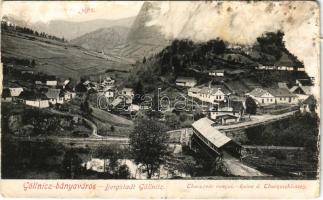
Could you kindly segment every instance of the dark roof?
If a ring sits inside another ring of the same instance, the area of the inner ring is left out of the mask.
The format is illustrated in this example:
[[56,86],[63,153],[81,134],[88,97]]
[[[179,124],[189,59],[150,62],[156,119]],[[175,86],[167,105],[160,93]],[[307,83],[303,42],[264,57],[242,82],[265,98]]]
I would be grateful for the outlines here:
[[188,82],[195,81],[197,80],[193,77],[178,77],[176,80],[176,82]]
[[266,93],[267,91],[261,88],[256,88],[249,93],[249,94],[256,97],[260,97]]
[[297,81],[299,81],[302,85],[303,86],[312,86],[312,81],[309,79],[297,79]]
[[296,95],[292,93],[286,88],[276,88],[274,89],[270,88],[265,89],[271,94],[276,97],[287,97],[285,96],[291,97],[295,97]]
[[211,85],[211,87],[206,87],[200,88],[202,89],[198,92],[205,94],[211,94],[215,93],[219,90],[221,90],[225,95],[226,93],[226,95],[230,93],[230,91],[223,85]]
[[311,95],[301,103],[305,104],[314,105],[316,104],[316,100],[314,96],[312,95]]
[[260,97],[266,93],[268,93],[267,92],[276,97],[295,97],[296,95],[292,93],[286,88],[263,88],[265,89],[260,88],[256,88],[249,93],[249,94],[256,97]]
[[299,93],[297,92],[302,91],[302,93],[307,95],[311,94],[312,88],[311,86],[294,86],[289,90],[293,93]]
[[[232,101],[230,98],[229,106],[232,107],[234,113],[235,112],[240,112],[243,108],[244,110],[244,106],[242,101]],[[219,104],[219,108],[224,108],[228,106],[228,102],[220,102]]]
[[52,88],[48,89],[47,94],[46,92],[46,96],[50,99],[55,99],[59,98],[61,90],[59,89],[50,89]]
[[46,95],[44,95],[44,94],[37,91],[31,91],[25,90],[22,92],[21,93],[19,97],[26,100],[44,99],[47,99]]
[[76,86],[76,81],[72,80],[71,79],[67,85],[65,85],[65,90],[70,91],[74,91]]

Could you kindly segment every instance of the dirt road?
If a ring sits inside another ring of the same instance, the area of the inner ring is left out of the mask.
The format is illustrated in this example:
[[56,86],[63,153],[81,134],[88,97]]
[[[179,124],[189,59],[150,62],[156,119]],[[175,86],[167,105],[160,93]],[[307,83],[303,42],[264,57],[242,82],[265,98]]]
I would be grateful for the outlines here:
[[270,176],[266,174],[259,171],[255,169],[245,165],[238,159],[232,156],[226,152],[224,152],[223,155],[223,163],[224,165],[227,169],[229,173],[235,176],[246,176],[250,177],[255,176]]

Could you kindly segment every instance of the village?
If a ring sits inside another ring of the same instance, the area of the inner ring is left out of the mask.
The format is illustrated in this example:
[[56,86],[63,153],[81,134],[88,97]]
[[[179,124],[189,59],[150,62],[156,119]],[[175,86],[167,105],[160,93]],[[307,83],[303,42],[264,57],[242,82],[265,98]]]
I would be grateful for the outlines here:
[[[250,79],[242,79],[226,80],[234,75],[246,73],[244,70],[212,70],[207,74],[212,80],[203,84],[197,85],[197,80],[193,77],[178,77],[173,86],[182,88],[181,94],[186,96],[186,98],[204,104],[209,110],[203,108],[206,113],[210,113],[210,118],[223,124],[230,121],[239,122],[246,110],[246,99],[248,98],[253,100],[258,110],[263,113],[287,112],[296,107],[302,111],[309,112],[313,102],[313,97],[311,91],[313,84],[311,79],[296,79],[293,85],[288,86],[286,82],[278,82],[276,88],[265,88]],[[79,82],[69,79],[64,80],[41,73],[36,73],[27,66],[14,66],[11,64],[4,67],[8,73],[18,75],[27,81],[22,82],[13,80],[9,80],[7,84],[5,82],[2,97],[2,102],[22,103],[28,106],[39,108],[59,107],[75,98],[85,100],[86,94],[95,95],[97,101],[93,100],[93,106],[99,107],[108,110],[126,110],[132,113],[136,113],[140,110],[145,110],[154,109],[150,105],[147,99],[138,104],[134,104],[133,100],[136,94],[134,89],[125,87],[119,88],[123,84],[118,84],[107,74],[91,76],[87,79],[82,78]],[[260,70],[272,70],[272,68],[262,69]],[[105,105],[101,104],[104,100]],[[169,112],[170,108],[165,109]],[[248,114],[257,114],[255,112]]]
[[[245,145],[244,129],[282,120],[292,116],[297,112],[306,113],[315,112],[316,101],[311,92],[313,85],[311,79],[296,79],[293,85],[282,82],[277,83],[276,87],[265,88],[250,79],[231,79],[235,76],[245,74],[245,70],[212,70],[206,73],[210,81],[200,85],[194,77],[177,77],[176,81],[172,83],[174,87],[178,88],[182,97],[184,96],[191,106],[178,108],[171,104],[157,108],[160,113],[159,120],[165,123],[168,112],[183,113],[190,118],[191,124],[175,126],[168,132],[170,136],[180,138],[177,142],[183,147],[188,146],[193,150],[197,148],[196,144],[204,146],[216,158],[220,155],[229,174],[237,176],[268,176],[241,163],[241,159],[255,149],[265,148],[270,151],[287,151],[293,156],[289,159],[294,159],[300,147],[274,147]],[[89,140],[97,138],[104,142],[105,136],[98,129],[91,112],[98,109],[108,112],[112,115],[133,120],[137,117],[154,108],[152,98],[146,98],[138,103],[134,102],[136,94],[134,88],[122,87],[122,83],[118,83],[108,74],[98,75],[81,78],[79,82],[68,79],[61,79],[41,73],[35,73],[30,66],[18,66],[8,65],[4,67],[8,76],[20,77],[23,81],[10,80],[5,82],[2,97],[2,104],[21,104],[35,109],[48,110],[53,114],[64,114],[73,116],[80,127],[80,118],[86,124],[92,128],[92,133],[87,135]],[[91,169],[102,170],[101,163],[93,159],[93,163],[88,163]],[[26,126],[20,130],[20,136],[28,136],[28,127],[32,129],[34,127]],[[199,112],[198,116],[194,115],[195,110]],[[273,70],[261,68],[255,70]],[[162,105],[163,96],[159,101]],[[115,131],[110,128],[107,132]],[[127,142],[127,138],[121,139]]]

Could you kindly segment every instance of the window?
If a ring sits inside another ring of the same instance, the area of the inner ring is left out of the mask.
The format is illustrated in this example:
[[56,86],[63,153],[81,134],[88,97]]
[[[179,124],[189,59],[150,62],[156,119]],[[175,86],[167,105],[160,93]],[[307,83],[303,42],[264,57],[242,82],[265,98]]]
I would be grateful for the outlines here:
[[281,96],[280,99],[281,100],[282,100]]

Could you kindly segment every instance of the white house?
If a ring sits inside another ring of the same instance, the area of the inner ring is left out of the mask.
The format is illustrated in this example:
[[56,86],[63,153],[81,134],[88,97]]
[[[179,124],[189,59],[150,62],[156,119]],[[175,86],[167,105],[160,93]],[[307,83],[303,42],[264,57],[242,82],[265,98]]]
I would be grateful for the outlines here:
[[57,81],[55,80],[47,80],[46,83],[47,86],[57,86]]
[[64,102],[64,97],[61,97],[60,94],[61,90],[59,89],[50,89],[52,88],[48,89],[47,93],[45,94],[49,100],[50,103],[54,105],[57,104],[63,104]]
[[260,88],[256,88],[249,93],[245,94],[248,96],[249,96],[255,100],[258,105],[262,105],[279,104],[296,104],[298,103],[298,99],[296,95],[290,92],[288,89],[284,88],[279,88],[275,89],[269,88],[264,89]]
[[41,108],[45,108],[49,107],[49,101],[47,100],[42,100],[38,99],[40,100],[25,100],[25,104],[29,106]]
[[227,98],[231,93],[222,85],[217,85],[210,87],[194,88],[190,88],[188,91],[188,96],[194,97],[204,102],[215,103],[226,101],[228,100]]
[[21,93],[22,91],[23,93],[23,88],[21,87],[17,87],[19,88],[9,88],[10,93],[12,97],[18,97]]
[[67,101],[71,100],[71,99],[75,98],[76,94],[76,92],[72,91],[65,90],[64,95],[64,100]]
[[131,88],[124,88],[121,90],[121,94],[119,95],[130,96],[132,99],[134,96],[134,90]]
[[209,76],[224,77],[225,73],[225,70],[210,70],[209,72]]
[[196,79],[191,77],[178,77],[176,80],[176,85],[180,86],[189,87],[194,87],[197,83]]
[[114,97],[114,92],[116,92],[112,89],[109,89],[105,91],[104,94],[105,97],[110,98]]

